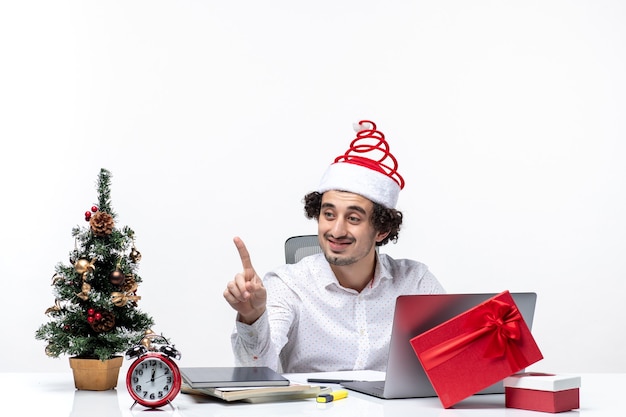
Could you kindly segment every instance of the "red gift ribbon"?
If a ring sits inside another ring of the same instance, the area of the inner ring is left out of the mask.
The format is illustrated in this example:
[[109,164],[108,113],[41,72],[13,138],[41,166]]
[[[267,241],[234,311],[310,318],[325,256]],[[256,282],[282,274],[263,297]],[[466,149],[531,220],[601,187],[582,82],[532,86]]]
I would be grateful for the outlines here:
[[498,300],[492,300],[480,306],[470,314],[466,326],[471,330],[428,349],[421,354],[422,362],[425,370],[427,371],[449,360],[459,354],[475,341],[483,337],[491,338],[483,355],[487,358],[498,358],[506,356],[511,366],[516,371],[524,367],[527,360],[518,345],[521,339],[520,323],[523,319],[517,307]]

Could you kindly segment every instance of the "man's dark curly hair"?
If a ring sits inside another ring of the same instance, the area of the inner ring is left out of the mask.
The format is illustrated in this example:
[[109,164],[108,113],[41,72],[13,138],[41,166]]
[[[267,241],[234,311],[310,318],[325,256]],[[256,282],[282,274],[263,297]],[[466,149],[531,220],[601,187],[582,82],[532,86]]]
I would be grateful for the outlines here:
[[[390,232],[382,241],[376,243],[377,246],[382,246],[391,241],[395,243],[397,241],[403,218],[402,212],[392,208],[387,208],[380,204],[373,202],[373,212],[370,220],[376,231],[384,233]],[[320,216],[322,200],[322,194],[318,192],[312,192],[304,196],[304,206],[305,216],[310,219],[314,219],[318,221]]]

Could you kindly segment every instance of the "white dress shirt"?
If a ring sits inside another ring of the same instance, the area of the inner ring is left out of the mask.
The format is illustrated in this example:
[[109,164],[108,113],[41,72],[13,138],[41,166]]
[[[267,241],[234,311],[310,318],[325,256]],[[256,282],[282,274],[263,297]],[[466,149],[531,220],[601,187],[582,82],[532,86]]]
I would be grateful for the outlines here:
[[374,370],[385,371],[396,298],[400,295],[444,293],[444,289],[425,265],[415,261],[403,259],[395,260],[386,254],[379,254],[374,278],[367,287],[360,292],[342,287],[338,282],[323,254],[317,254],[305,258],[296,264],[285,265],[265,275],[263,280],[268,296],[266,312],[251,326],[237,321],[232,337],[233,350],[237,366],[268,366],[281,372],[293,373],[349,370]]

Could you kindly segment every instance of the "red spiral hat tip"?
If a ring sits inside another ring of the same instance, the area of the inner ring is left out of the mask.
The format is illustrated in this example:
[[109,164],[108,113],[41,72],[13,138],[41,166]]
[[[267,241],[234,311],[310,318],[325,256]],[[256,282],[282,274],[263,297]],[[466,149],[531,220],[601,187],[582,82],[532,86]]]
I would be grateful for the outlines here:
[[389,146],[384,134],[378,130],[375,123],[369,120],[362,120],[353,125],[356,135],[350,144],[349,148],[344,154],[337,157],[333,162],[346,162],[356,164],[379,172],[387,176],[393,180],[403,189],[405,184],[403,177],[397,172],[398,166],[397,160],[390,151]]

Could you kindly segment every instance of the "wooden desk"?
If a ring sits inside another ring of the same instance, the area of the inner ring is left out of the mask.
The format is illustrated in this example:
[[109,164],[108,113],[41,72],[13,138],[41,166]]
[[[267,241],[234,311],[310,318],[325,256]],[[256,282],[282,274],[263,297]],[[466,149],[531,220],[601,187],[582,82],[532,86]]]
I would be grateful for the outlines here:
[[[390,400],[382,400],[351,391],[348,398],[327,404],[319,404],[313,399],[276,403],[253,404],[241,403],[226,403],[216,399],[201,398],[180,393],[173,402],[174,408],[167,406],[155,411],[136,406],[131,410],[132,401],[126,390],[124,376],[121,374],[117,389],[104,392],[78,391],[74,388],[71,372],[65,373],[0,373],[0,391],[3,395],[2,416],[32,415],[50,417],[139,417],[205,417],[210,416],[231,417],[278,417],[282,416],[331,417],[382,417],[412,416],[427,417],[517,417],[548,416],[552,414],[504,408],[504,395],[483,395],[473,396],[459,403],[450,409],[443,409],[437,398]],[[580,391],[581,409],[557,414],[563,417],[574,415],[584,417],[613,417],[624,415],[623,397],[626,391],[626,374],[581,374],[582,384]],[[299,382],[305,379],[306,374],[286,375]]]

